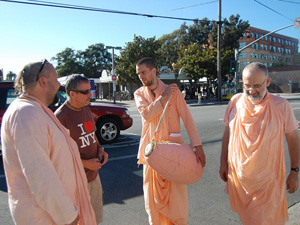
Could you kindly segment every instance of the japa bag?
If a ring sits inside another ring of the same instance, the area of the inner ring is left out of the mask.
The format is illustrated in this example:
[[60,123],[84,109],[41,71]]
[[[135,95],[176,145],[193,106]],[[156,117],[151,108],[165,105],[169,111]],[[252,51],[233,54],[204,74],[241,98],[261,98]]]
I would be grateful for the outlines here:
[[197,182],[201,179],[203,172],[203,168],[201,162],[197,160],[195,152],[185,143],[181,144],[164,141],[157,141],[156,136],[167,108],[172,97],[170,96],[161,116],[160,120],[157,127],[152,140],[148,142],[144,149],[144,153],[145,159],[150,166],[160,175],[166,179],[173,182],[177,183],[186,184],[192,184]]

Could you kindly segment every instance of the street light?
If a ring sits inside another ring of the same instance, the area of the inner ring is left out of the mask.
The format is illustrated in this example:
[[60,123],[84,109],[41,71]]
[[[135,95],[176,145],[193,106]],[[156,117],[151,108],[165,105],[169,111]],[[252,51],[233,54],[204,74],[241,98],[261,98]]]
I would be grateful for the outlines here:
[[[104,46],[104,49],[112,49],[112,75],[115,75],[114,62],[114,49],[118,50],[122,50],[122,47],[108,46]],[[114,104],[116,103],[116,98],[115,94],[116,90],[116,81],[113,81],[113,90]]]

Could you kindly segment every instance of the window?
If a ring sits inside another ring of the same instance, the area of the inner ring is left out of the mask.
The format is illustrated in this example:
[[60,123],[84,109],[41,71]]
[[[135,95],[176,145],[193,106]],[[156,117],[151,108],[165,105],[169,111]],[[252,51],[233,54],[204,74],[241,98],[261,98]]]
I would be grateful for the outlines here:
[[273,49],[273,46],[270,46],[270,50],[272,53]]
[[276,58],[278,57],[274,56],[273,55],[273,60],[277,61],[275,60],[278,60]]
[[264,49],[264,45],[262,43],[260,49],[263,50]]
[[240,49],[246,46],[246,42],[241,42],[240,44],[239,42],[239,47]]
[[279,37],[278,39],[278,43],[281,43],[281,39]]
[[261,54],[261,59],[264,59],[264,54]]
[[258,39],[259,37],[259,36],[256,32],[255,34],[255,38]]
[[279,46],[278,48],[278,52],[280,53],[281,52],[281,48]]
[[264,55],[264,59],[268,60],[266,59],[268,59],[268,55]]
[[276,51],[276,47],[274,45],[273,50],[275,53]]
[[246,58],[246,53],[244,52],[245,53],[240,53],[239,58]]
[[254,58],[254,53],[251,53],[251,58]]
[[255,58],[259,58],[259,54],[257,52],[255,55]]
[[255,43],[255,49],[258,50],[259,48],[258,47],[258,43]]
[[266,45],[264,45],[264,50],[268,51],[266,50],[268,50],[268,46]]
[[273,60],[273,56],[271,54],[269,57],[270,60]]
[[276,42],[276,37],[273,37],[273,42]]
[[247,63],[245,61],[241,61],[240,63],[239,61],[240,67],[241,68],[242,68],[246,67]]
[[252,31],[251,33],[251,37],[254,37],[255,35]]

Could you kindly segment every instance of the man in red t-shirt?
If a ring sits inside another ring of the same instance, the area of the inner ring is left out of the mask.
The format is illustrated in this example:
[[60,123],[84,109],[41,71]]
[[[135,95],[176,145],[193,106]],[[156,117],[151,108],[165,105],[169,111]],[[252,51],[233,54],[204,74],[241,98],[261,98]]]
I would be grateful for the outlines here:
[[[85,77],[80,75],[73,75],[66,81],[66,91],[69,97],[65,103],[56,110],[55,114],[60,121],[66,128],[70,130],[70,136],[76,141],[81,157],[82,163],[86,173],[91,199],[91,203],[95,212],[97,224],[101,223],[103,220],[103,200],[102,196],[103,194],[102,187],[98,171],[108,160],[108,155],[98,141],[95,133],[96,129],[90,109],[88,105],[91,97],[91,88],[89,80]],[[99,162],[99,158],[102,162]]]

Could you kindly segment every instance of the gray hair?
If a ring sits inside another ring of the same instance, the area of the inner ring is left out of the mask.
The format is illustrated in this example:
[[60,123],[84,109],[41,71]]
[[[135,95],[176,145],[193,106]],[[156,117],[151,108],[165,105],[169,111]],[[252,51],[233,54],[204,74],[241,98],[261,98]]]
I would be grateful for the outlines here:
[[78,88],[81,83],[85,83],[89,82],[88,78],[81,74],[74,74],[70,75],[70,76],[66,82],[66,86],[65,86],[67,94],[70,96],[70,92],[78,89]]
[[38,62],[33,62],[26,65],[24,67],[21,71],[16,78],[14,85],[15,88],[19,94],[27,90],[31,90],[36,86],[37,82],[37,76],[42,77],[47,77],[48,79],[51,70],[48,64],[52,65],[48,61],[45,63],[43,68],[42,69],[43,63],[44,62],[40,61]]
[[265,78],[268,78],[269,77],[268,73],[268,69],[267,68],[263,63],[258,62],[254,62],[249,64],[244,68],[244,70],[248,69],[246,70],[251,70],[249,71],[255,72],[259,70],[263,71],[264,73]]

